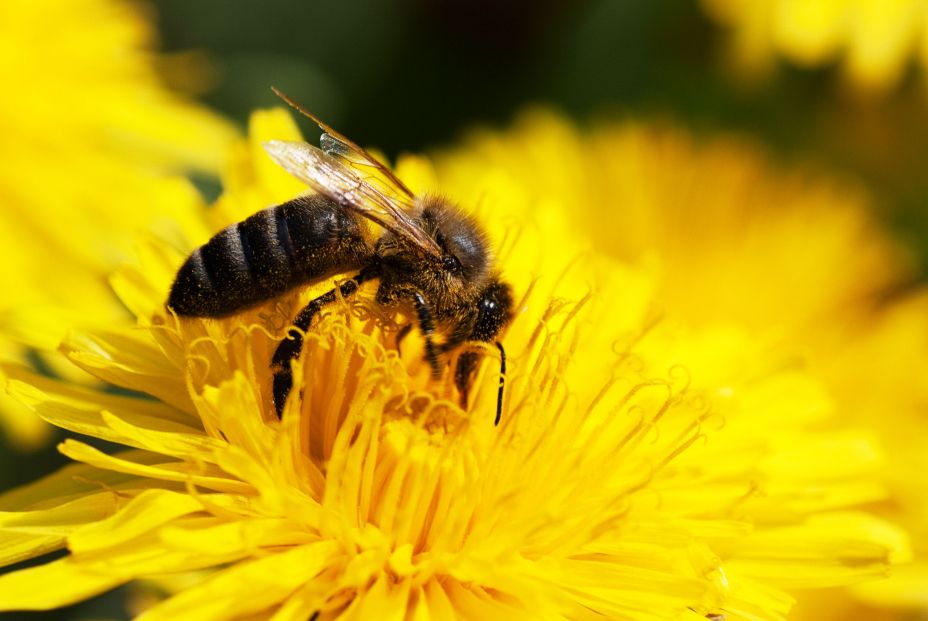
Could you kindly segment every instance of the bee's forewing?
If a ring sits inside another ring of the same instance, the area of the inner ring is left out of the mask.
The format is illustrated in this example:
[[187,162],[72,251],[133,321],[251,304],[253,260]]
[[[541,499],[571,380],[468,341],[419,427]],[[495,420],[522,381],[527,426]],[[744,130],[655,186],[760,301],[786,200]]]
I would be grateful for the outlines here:
[[413,198],[413,193],[392,171],[363,148],[324,122],[320,118],[279,90],[272,86],[272,91],[301,114],[312,120],[323,132],[320,141],[320,145],[325,152],[347,162],[352,166],[360,166],[376,170],[384,178],[388,180],[393,189],[404,195],[409,199]]
[[440,257],[440,250],[437,245],[407,214],[413,206],[404,191],[394,187],[387,179],[373,175],[363,175],[345,162],[308,143],[275,140],[263,143],[264,148],[276,163],[309,186],[349,209],[353,209],[387,229],[401,236],[425,253]]

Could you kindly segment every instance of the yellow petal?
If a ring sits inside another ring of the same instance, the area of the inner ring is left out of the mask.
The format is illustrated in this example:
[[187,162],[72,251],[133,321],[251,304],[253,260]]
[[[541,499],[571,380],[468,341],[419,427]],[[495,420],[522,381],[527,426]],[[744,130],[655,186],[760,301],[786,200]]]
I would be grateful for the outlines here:
[[140,448],[149,448],[154,440],[147,440],[133,428],[131,436],[119,432],[120,417],[100,410],[101,407],[113,406],[121,411],[123,416],[141,429],[159,428],[162,433],[174,433],[178,440],[185,437],[199,445],[206,445],[208,439],[198,443],[197,438],[206,438],[201,434],[197,435],[197,429],[187,425],[194,422],[189,417],[162,403],[110,395],[104,396],[95,402],[72,391],[71,395],[50,395],[40,390],[36,385],[43,385],[53,390],[62,385],[50,380],[37,379],[29,383],[16,380],[10,382],[8,388],[12,396],[30,407],[43,419],[61,428]]
[[14,512],[0,512],[0,530],[45,535],[63,536],[82,525],[100,520],[112,514],[120,504],[119,499],[114,492],[99,492],[101,493],[84,495],[72,501],[64,503],[48,509]]
[[869,515],[851,512],[813,515],[806,523],[756,532],[738,545],[737,556],[728,565],[735,571],[761,579],[768,583],[790,588],[826,587],[887,576],[891,559],[904,559],[910,555],[907,538],[900,529]]
[[[0,496],[0,510],[13,511],[54,507],[62,504],[105,489],[119,490],[132,485],[143,488],[150,486],[151,481],[141,480],[126,474],[103,470],[86,464],[74,463],[65,466],[55,472],[33,482],[5,492]],[[140,464],[154,463],[163,460],[162,456],[135,450],[115,453],[121,458]]]
[[213,577],[167,600],[142,614],[136,621],[179,621],[190,620],[202,621],[219,620],[256,613],[268,609],[282,601],[306,581],[308,576],[314,576],[339,553],[339,546],[333,542],[322,542],[294,548],[288,551],[255,560],[244,562],[220,572]]
[[49,610],[69,605],[104,592],[129,580],[131,576],[121,576],[87,569],[69,559],[65,558],[33,567],[12,572],[0,576],[0,610]]
[[68,546],[72,553],[78,554],[119,545],[138,537],[176,518],[203,510],[203,503],[196,498],[187,494],[164,490],[150,489],[143,492],[129,501],[119,512],[105,519],[101,519],[77,529],[68,536]]
[[408,609],[410,583],[405,581],[395,584],[385,576],[380,576],[369,590],[357,596],[347,610],[339,616],[346,621],[361,621],[366,619],[377,618],[386,621],[401,621],[405,618]]
[[860,584],[853,588],[853,592],[872,605],[896,609],[902,608],[917,609],[923,609],[928,608],[928,562],[920,558],[918,561],[897,566],[892,569],[892,573],[887,579]]
[[108,455],[83,443],[73,440],[67,440],[59,445],[59,450],[65,455],[73,459],[104,470],[110,470],[140,477],[191,484],[222,492],[233,493],[249,493],[253,491],[251,486],[223,476],[221,471],[204,464],[197,465],[195,474],[190,472],[188,465],[182,462],[160,462],[149,458],[148,463],[125,457]]
[[193,407],[188,396],[182,377],[153,341],[135,331],[125,330],[108,330],[95,333],[72,333],[61,345],[61,351],[79,367],[110,383],[155,396],[183,411],[192,411]]
[[6,566],[43,555],[65,547],[65,536],[37,536],[29,534],[6,532],[0,532],[0,566]]
[[[52,436],[53,430],[37,416],[17,400],[4,392],[0,392],[0,424],[4,433],[8,435],[7,445],[15,451],[29,452],[44,446]],[[4,378],[0,376],[0,383]]]

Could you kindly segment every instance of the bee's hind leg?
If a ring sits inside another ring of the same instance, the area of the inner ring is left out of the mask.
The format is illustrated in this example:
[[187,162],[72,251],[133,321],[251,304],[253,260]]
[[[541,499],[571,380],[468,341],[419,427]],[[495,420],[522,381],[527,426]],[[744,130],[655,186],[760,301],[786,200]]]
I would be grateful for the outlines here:
[[377,276],[375,271],[363,271],[341,284],[337,289],[333,289],[309,302],[300,312],[289,329],[285,337],[278,345],[273,356],[271,366],[273,373],[273,401],[278,418],[282,417],[282,412],[293,383],[291,362],[300,355],[303,344],[303,334],[308,330],[315,315],[325,306],[334,302],[337,298],[337,293],[346,298],[355,293],[362,283]]

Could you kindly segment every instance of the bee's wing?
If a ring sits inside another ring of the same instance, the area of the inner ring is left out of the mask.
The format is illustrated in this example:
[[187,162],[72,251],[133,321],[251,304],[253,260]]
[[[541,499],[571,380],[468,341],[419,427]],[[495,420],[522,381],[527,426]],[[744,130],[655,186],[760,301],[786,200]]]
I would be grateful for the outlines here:
[[272,91],[289,105],[302,114],[316,123],[323,133],[320,139],[320,146],[327,154],[344,161],[349,167],[367,169],[368,174],[375,171],[392,186],[411,200],[414,196],[410,189],[389,169],[364,149],[325,123],[315,115],[282,92],[272,86]]
[[342,205],[357,212],[396,234],[424,253],[440,258],[441,252],[435,241],[407,215],[413,207],[412,194],[392,184],[392,175],[387,179],[375,174],[364,174],[359,166],[355,166],[345,158],[339,158],[307,143],[275,140],[264,143],[264,148],[276,163],[312,188]]

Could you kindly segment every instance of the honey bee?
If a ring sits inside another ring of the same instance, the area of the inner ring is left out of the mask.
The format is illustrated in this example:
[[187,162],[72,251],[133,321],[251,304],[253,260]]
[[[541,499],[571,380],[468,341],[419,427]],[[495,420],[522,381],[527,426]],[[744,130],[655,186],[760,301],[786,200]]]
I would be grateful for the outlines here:
[[[274,407],[280,417],[293,384],[291,363],[301,352],[304,334],[320,310],[338,298],[354,295],[365,282],[379,280],[374,300],[381,305],[411,310],[425,343],[425,358],[435,379],[441,377],[443,356],[469,342],[495,343],[500,352],[500,376],[495,423],[499,424],[502,408],[506,355],[497,338],[513,317],[512,289],[494,271],[488,239],[478,223],[445,197],[416,195],[380,161],[279,91],[271,89],[287,103],[317,124],[321,131],[320,148],[301,142],[269,141],[263,147],[275,162],[317,192],[258,212],[218,233],[188,257],[176,275],[166,304],[179,316],[218,318],[234,314],[298,287],[344,273],[357,272],[341,285],[310,301],[299,313],[272,357]],[[453,377],[464,408],[479,359],[476,351],[465,351],[459,355]]]

